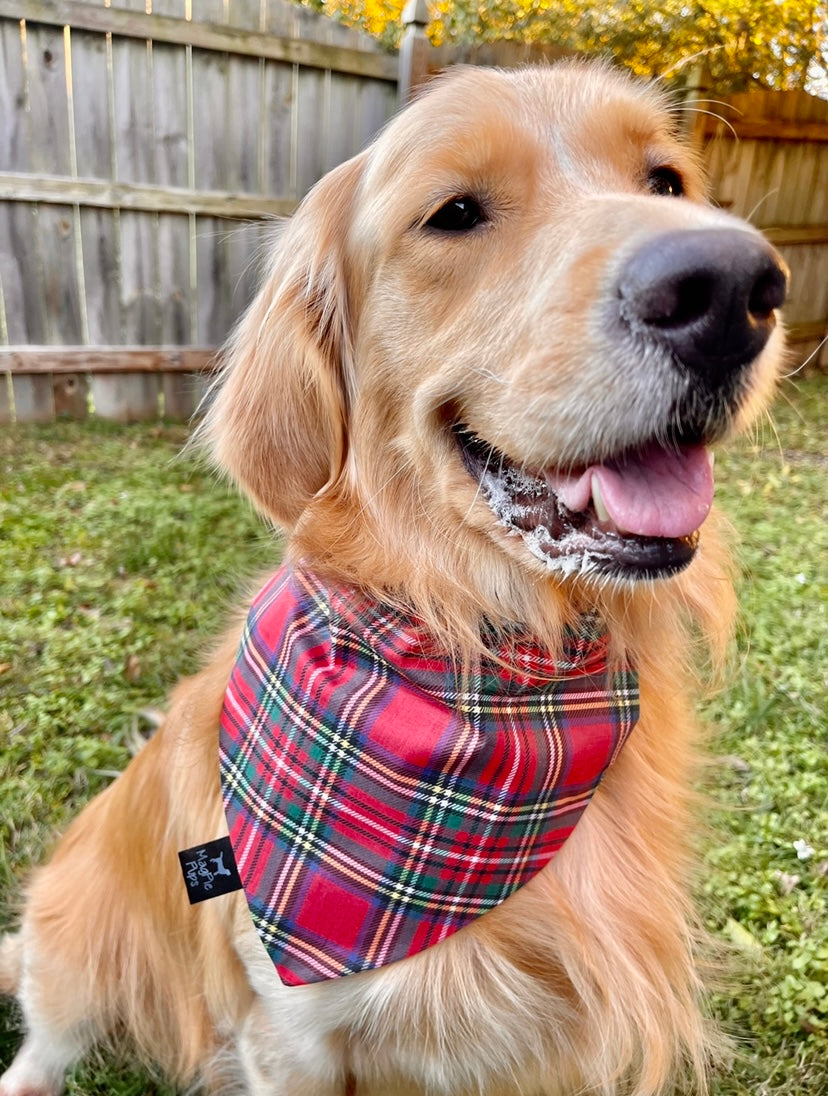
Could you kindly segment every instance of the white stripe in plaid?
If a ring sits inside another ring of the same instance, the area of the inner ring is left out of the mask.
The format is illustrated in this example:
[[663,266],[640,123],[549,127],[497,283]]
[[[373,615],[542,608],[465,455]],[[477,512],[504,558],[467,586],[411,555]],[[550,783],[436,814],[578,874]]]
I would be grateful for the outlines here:
[[564,659],[553,662],[532,644],[519,646],[513,672],[493,661],[465,680],[458,678],[449,659],[433,653],[418,623],[353,591],[329,589],[309,572],[282,568],[253,602],[221,719],[221,779],[231,840],[254,923],[284,983],[303,984],[377,967],[430,947],[499,903],[541,869],[563,845],[638,718],[637,676],[628,668],[609,674],[606,657],[607,639],[589,619],[569,640]]

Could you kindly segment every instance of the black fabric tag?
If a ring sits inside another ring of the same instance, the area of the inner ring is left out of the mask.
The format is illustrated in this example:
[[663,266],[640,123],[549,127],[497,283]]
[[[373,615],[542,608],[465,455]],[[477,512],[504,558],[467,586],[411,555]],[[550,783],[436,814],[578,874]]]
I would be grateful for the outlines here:
[[178,854],[188,893],[190,905],[241,889],[242,886],[229,837],[226,836],[179,852]]

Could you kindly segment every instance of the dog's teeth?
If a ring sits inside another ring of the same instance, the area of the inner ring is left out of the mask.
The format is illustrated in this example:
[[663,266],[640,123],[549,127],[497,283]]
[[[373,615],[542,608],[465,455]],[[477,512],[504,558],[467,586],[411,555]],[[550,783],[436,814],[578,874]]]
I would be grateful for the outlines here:
[[608,523],[611,519],[601,495],[599,481],[597,476],[593,475],[591,479],[591,490],[593,507],[600,521]]

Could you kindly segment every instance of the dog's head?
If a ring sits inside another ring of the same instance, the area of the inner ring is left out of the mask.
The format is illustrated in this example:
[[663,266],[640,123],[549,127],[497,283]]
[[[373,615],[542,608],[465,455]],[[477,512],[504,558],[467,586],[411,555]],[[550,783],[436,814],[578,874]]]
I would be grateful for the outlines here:
[[206,426],[219,461],[269,516],[297,531],[304,555],[338,561],[353,578],[382,586],[402,585],[423,566],[461,584],[488,584],[485,602],[502,600],[516,573],[557,586],[671,576],[692,561],[713,494],[709,447],[749,421],[770,392],[782,346],[775,314],[784,297],[786,274],[775,251],[748,225],[706,204],[700,166],[675,135],[674,117],[658,93],[602,67],[569,64],[516,72],[463,69],[442,80],[392,122],[370,148],[320,181],[276,243],[271,272],[229,348],[227,369]]

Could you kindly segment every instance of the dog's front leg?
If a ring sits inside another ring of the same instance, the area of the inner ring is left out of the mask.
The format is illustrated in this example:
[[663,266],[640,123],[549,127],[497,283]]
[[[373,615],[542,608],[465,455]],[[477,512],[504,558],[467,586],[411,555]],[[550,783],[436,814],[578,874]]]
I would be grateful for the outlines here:
[[63,1092],[65,1074],[94,1043],[97,1032],[94,1007],[81,985],[52,963],[39,947],[36,935],[25,927],[19,933],[5,937],[1,947],[4,973],[16,980],[15,991],[23,1014],[27,1034],[11,1065],[0,1078],[0,1096],[58,1096]]
[[336,1046],[322,1045],[311,1032],[303,1031],[300,1016],[293,1028],[276,1030],[268,1007],[259,999],[249,1012],[237,1040],[240,1070],[246,1096],[358,1096],[358,1088],[342,1054]]

